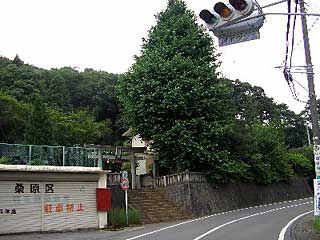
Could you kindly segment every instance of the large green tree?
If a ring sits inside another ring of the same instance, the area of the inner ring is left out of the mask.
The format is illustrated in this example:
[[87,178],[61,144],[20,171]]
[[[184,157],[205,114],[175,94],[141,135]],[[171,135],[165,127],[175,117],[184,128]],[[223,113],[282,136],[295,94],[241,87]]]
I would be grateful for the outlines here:
[[68,146],[78,144],[91,144],[98,143],[100,139],[106,135],[110,135],[112,131],[110,122],[106,121],[95,122],[93,117],[89,113],[85,111],[76,111],[67,113],[63,112],[57,108],[49,108],[49,114],[50,118],[52,127],[52,139],[55,144]]
[[224,82],[219,79],[217,71],[219,64],[214,46],[211,38],[202,27],[197,24],[195,14],[187,9],[185,2],[178,0],[169,0],[167,7],[164,11],[157,15],[157,24],[149,30],[149,38],[143,40],[141,55],[135,58],[135,62],[129,71],[120,79],[119,88],[119,96],[124,108],[124,117],[128,126],[132,128],[146,140],[153,140],[152,146],[159,152],[160,164],[169,171],[180,171],[188,169],[198,171],[210,170],[211,174],[218,175],[224,170],[221,166],[228,156],[220,144],[232,115],[229,111],[231,98],[230,93]]
[[22,143],[24,139],[23,137],[27,118],[29,110],[29,105],[23,104],[18,101],[12,97],[1,92],[0,93],[0,142],[11,143]]
[[237,129],[255,124],[260,124],[277,126],[279,131],[282,131],[284,135],[284,140],[287,147],[292,148],[301,147],[307,144],[306,121],[299,115],[289,110],[287,105],[275,103],[273,99],[266,96],[265,92],[261,87],[253,86],[248,83],[237,80],[235,81],[227,81],[233,93],[233,103],[237,125],[236,124]]
[[46,105],[43,101],[42,98],[38,97],[35,101],[27,122],[26,127],[25,133],[25,137],[24,139],[27,144],[49,145],[53,143],[52,132],[52,125],[48,110]]

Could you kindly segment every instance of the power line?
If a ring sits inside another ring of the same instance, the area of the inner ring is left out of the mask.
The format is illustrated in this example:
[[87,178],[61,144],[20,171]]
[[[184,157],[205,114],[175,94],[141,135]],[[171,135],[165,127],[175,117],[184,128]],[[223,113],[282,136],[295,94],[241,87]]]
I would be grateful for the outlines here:
[[[286,35],[286,53],[284,63],[284,67],[279,67],[283,69],[283,73],[292,95],[294,99],[300,102],[306,102],[299,99],[298,94],[295,87],[295,83],[296,83],[301,87],[306,90],[309,94],[310,95],[312,95],[312,93],[292,76],[292,74],[305,74],[309,75],[310,74],[314,75],[313,71],[312,66],[302,66],[302,68],[297,68],[292,66],[292,63],[293,53],[297,46],[301,43],[303,39],[302,38],[295,47],[295,36],[296,16],[298,15],[294,15],[295,17],[293,23],[292,32],[291,47],[290,58],[289,67],[288,65],[289,45],[290,47],[289,40],[289,36],[291,27],[290,24],[291,4],[291,0],[287,0],[288,10],[288,17]],[[320,17],[318,17],[313,23],[309,29],[310,30],[314,27],[317,22],[319,21]],[[297,13],[298,1],[299,0],[295,0],[295,14]],[[293,70],[292,72],[293,68],[295,68],[294,71]]]
[[[294,48],[295,33],[296,23],[297,15],[295,15],[294,18],[293,26],[292,31],[292,38],[291,47],[290,62],[290,68],[292,65],[292,60]],[[296,0],[295,3],[295,13],[299,12],[298,11],[298,0]]]
[[[283,72],[284,77],[287,83],[292,95],[294,99],[300,102],[304,102],[303,101],[299,99],[294,83],[294,79],[290,71],[290,68],[292,64],[292,60],[294,45],[294,35],[296,23],[296,16],[295,14],[294,21],[292,31],[291,47],[290,60],[290,67],[287,67],[289,51],[289,47],[290,43],[289,44],[289,39],[291,24],[291,14],[290,16],[291,10],[291,0],[287,0],[288,16],[287,22],[286,37],[286,45],[285,56]],[[295,13],[297,13],[297,4],[298,4],[297,0],[296,0]]]

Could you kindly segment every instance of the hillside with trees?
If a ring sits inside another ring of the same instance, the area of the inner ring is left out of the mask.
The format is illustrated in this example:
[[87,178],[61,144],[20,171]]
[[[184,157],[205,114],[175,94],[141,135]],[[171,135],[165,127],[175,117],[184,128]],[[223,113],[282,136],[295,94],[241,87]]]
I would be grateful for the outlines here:
[[83,144],[88,143],[111,144],[119,143],[121,139],[121,131],[118,125],[119,106],[115,93],[115,87],[119,75],[91,69],[85,69],[82,73],[75,69],[67,67],[59,69],[44,70],[24,63],[17,55],[12,61],[1,56],[0,60],[0,142],[13,143],[67,145]]

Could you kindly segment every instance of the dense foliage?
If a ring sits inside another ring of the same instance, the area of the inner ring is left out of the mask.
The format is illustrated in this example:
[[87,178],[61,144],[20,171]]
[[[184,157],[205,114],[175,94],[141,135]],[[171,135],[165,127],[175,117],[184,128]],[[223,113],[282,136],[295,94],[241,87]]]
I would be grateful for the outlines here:
[[186,170],[206,172],[211,179],[216,182],[227,182],[233,179],[239,179],[243,181],[253,181],[264,184],[289,180],[294,174],[294,162],[288,160],[287,152],[288,148],[300,147],[307,143],[304,119],[291,111],[283,104],[278,105],[270,98],[266,96],[262,88],[254,87],[247,83],[220,78],[217,70],[219,66],[218,57],[211,39],[205,32],[203,28],[196,24],[195,15],[187,9],[186,4],[180,0],[169,0],[166,10],[157,15],[157,24],[150,29],[148,39],[144,39],[141,54],[128,72],[119,79],[119,96],[125,113],[122,117],[129,127],[133,128],[145,140],[152,141],[152,146],[159,154],[159,160],[162,173],[167,173]]
[[118,143],[121,138],[121,131],[118,126],[119,107],[115,93],[115,86],[117,82],[118,75],[90,69],[85,69],[82,73],[72,68],[66,68],[46,70],[25,64],[17,55],[13,61],[6,58],[0,57],[0,142],[15,143],[71,145],[89,143],[112,144]]

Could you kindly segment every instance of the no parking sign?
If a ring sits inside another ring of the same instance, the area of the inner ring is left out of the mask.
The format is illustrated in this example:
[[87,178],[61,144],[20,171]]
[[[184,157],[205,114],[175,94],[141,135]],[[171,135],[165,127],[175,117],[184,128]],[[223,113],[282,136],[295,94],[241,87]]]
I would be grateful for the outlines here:
[[129,183],[128,179],[121,179],[120,184],[121,189],[123,190],[127,190],[129,187]]
[[129,187],[128,173],[125,171],[124,170],[121,174],[120,186],[122,190],[127,190]]
[[121,189],[125,191],[125,200],[126,216],[126,220],[128,226],[128,201],[127,190],[129,187],[128,173],[125,171],[124,170],[121,174],[121,176],[120,185]]

